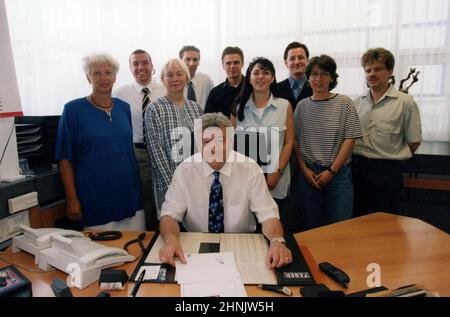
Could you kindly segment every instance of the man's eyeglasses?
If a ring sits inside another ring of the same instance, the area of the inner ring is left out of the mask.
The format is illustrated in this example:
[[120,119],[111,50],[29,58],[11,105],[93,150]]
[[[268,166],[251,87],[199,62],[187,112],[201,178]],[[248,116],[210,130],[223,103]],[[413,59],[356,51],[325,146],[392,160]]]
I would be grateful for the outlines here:
[[317,78],[321,77],[322,78],[329,77],[332,75],[328,72],[311,72],[310,75],[311,78]]

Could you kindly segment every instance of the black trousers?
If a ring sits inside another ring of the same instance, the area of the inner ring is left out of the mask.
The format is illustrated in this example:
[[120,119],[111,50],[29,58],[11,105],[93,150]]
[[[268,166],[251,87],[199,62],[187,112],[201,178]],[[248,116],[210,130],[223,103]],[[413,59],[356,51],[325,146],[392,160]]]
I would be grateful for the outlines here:
[[353,208],[354,212],[354,216],[360,216],[379,211],[386,212],[398,212],[400,208],[400,202],[401,192],[403,185],[403,180],[401,166],[401,161],[393,160],[373,159],[369,159],[361,156],[353,155],[351,165],[354,189],[354,203]]

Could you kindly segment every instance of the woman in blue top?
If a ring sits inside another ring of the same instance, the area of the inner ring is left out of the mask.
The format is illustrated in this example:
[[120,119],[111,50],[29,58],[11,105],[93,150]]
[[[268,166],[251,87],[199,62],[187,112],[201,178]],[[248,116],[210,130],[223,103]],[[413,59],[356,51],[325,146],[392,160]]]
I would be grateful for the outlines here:
[[[289,161],[293,150],[294,138],[294,125],[292,108],[289,102],[285,99],[277,98],[277,86],[275,76],[275,70],[271,61],[263,57],[256,57],[250,64],[246,73],[244,87],[242,91],[236,100],[232,112],[231,121],[238,131],[240,129],[259,131],[265,134],[267,142],[267,149],[270,154],[270,161],[268,165],[264,167],[264,172],[267,173],[267,184],[273,197],[280,208],[280,216],[283,212],[281,205],[288,195],[290,183],[290,174]],[[256,146],[251,144],[250,147]]]
[[83,60],[83,68],[88,81],[92,87],[92,92],[89,96],[71,101],[65,105],[59,124],[56,145],[56,158],[59,162],[61,175],[66,194],[67,216],[75,221],[80,221],[84,228],[104,230],[145,230],[145,224],[139,178],[133,147],[130,106],[118,98],[111,98],[111,93],[119,66],[116,60],[108,54],[87,56]]

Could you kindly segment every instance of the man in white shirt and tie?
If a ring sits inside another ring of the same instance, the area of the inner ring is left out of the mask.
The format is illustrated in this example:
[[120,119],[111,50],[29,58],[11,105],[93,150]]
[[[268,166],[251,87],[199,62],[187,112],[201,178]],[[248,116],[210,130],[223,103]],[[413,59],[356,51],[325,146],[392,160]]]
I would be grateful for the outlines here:
[[197,102],[201,107],[203,111],[210,92],[214,86],[213,82],[209,76],[203,73],[197,71],[200,61],[200,51],[197,47],[189,45],[190,46],[183,46],[179,53],[179,58],[183,60],[187,66],[190,72],[191,80],[187,85],[185,90],[185,94],[186,98]]
[[232,150],[233,146],[234,132],[230,121],[221,113],[209,113],[201,116],[201,122],[196,123],[195,133],[197,146],[201,151],[182,162],[175,171],[161,210],[160,232],[166,245],[160,250],[160,262],[175,265],[174,257],[178,257],[182,263],[186,262],[179,239],[180,228],[179,221],[188,231],[217,233],[224,232],[254,232],[256,228],[256,220],[262,224],[262,232],[270,242],[270,246],[266,259],[266,265],[272,269],[292,262],[292,254],[285,244],[283,228],[279,219],[278,208],[269,191],[262,171],[255,161]]
[[146,223],[147,230],[156,230],[158,226],[152,181],[151,169],[148,152],[144,143],[143,118],[143,114],[147,105],[152,101],[160,97],[165,95],[165,88],[152,80],[152,76],[155,72],[150,55],[145,50],[137,49],[129,56],[129,66],[135,80],[134,82],[123,86],[114,91],[114,96],[127,102],[130,106],[132,119],[133,139],[136,157],[140,174],[144,203]]

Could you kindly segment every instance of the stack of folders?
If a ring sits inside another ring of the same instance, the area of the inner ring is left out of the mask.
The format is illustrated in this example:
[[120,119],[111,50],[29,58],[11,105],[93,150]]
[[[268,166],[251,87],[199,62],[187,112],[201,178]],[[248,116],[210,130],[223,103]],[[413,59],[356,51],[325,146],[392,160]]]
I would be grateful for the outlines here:
[[374,292],[369,294],[366,294],[366,297],[433,297],[437,295],[433,294],[425,289],[422,285],[412,284],[414,285],[409,285],[405,286],[392,290],[383,290],[378,292]]

